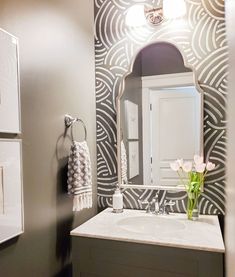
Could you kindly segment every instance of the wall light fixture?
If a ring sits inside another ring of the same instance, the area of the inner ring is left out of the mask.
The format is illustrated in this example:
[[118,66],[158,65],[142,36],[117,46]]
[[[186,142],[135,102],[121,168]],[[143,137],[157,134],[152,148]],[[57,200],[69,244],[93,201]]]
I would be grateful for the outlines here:
[[146,22],[145,11],[145,6],[142,4],[137,4],[132,6],[127,10],[126,19],[126,25],[134,27],[139,27],[144,25],[148,22]]
[[148,23],[152,25],[159,25],[165,19],[173,19],[184,16],[186,13],[186,5],[184,0],[163,0],[162,2],[162,6],[158,7],[152,7],[143,3],[134,5],[128,9],[126,16],[126,25],[134,27],[144,26]]
[[184,16],[186,13],[186,5],[184,0],[163,0],[163,6],[164,14],[164,18],[172,19]]

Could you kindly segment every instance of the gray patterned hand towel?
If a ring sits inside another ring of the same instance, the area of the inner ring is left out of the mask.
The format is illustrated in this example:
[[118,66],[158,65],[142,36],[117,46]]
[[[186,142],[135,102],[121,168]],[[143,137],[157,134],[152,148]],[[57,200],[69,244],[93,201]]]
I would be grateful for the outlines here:
[[121,141],[121,175],[122,183],[124,184],[128,184],[127,175],[127,155],[125,145],[122,139]]
[[73,195],[73,211],[79,211],[85,208],[92,208],[92,186],[91,167],[91,163],[89,149],[86,141],[78,142],[74,141],[71,147],[68,163],[68,182],[67,180],[68,188],[68,194]]

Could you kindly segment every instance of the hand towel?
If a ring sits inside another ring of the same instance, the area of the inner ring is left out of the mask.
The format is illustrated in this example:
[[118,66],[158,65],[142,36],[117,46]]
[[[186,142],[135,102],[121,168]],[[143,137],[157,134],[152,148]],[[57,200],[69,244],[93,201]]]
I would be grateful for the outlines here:
[[91,167],[91,163],[89,149],[86,141],[78,142],[74,141],[71,147],[68,163],[68,182],[67,180],[68,188],[68,194],[73,195],[73,211],[79,211],[85,208],[92,208],[92,184]]
[[127,155],[125,145],[122,139],[121,141],[121,179],[123,180],[121,180],[123,184],[127,184],[128,183],[127,174]]

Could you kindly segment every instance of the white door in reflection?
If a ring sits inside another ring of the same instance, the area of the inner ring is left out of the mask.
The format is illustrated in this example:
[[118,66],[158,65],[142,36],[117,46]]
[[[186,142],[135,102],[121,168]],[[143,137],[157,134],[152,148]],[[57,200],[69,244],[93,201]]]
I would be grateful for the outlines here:
[[186,160],[191,160],[195,153],[199,153],[200,149],[200,134],[198,133],[200,130],[200,120],[201,116],[200,111],[200,105],[201,105],[198,91],[193,87],[177,87],[169,89],[151,89],[149,98],[151,107],[150,112],[150,122],[151,168],[151,180],[153,185],[170,186],[175,186],[179,180],[178,176],[170,169],[170,162],[178,158],[183,158]]

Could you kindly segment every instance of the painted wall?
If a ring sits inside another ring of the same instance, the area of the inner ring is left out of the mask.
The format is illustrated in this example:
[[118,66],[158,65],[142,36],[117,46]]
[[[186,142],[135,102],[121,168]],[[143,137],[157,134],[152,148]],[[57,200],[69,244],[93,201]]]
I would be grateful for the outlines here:
[[[24,199],[25,225],[25,233],[18,238],[0,245],[0,276],[18,277],[20,276],[29,277],[33,276],[38,277],[64,276],[69,277],[71,272],[71,243],[69,233],[71,229],[88,219],[96,213],[96,181],[94,177],[94,208],[74,215],[72,211],[72,201],[66,193],[66,165],[70,142],[69,138],[63,139],[64,127],[64,114],[68,113],[72,115],[81,117],[86,123],[88,134],[88,139],[93,165],[93,176],[96,177],[95,110],[95,77],[94,60],[93,1],[81,0],[56,1],[12,0],[0,0],[0,26],[19,37],[20,47],[21,97],[22,102],[23,152]],[[76,128],[76,139],[83,139],[82,129]]]
[[[224,213],[225,199],[225,170],[226,148],[226,115],[225,111],[227,84],[227,69],[228,65],[225,29],[225,22],[224,1],[205,0],[186,0],[187,10],[186,16],[180,20],[165,20],[161,25],[156,27],[146,26],[135,28],[125,26],[125,15],[128,9],[139,1],[132,0],[124,1],[112,1],[96,0],[95,5],[96,34],[95,38],[96,58],[96,95],[97,127],[98,191],[98,202],[100,207],[105,207],[111,205],[111,197],[117,180],[116,111],[116,105],[115,100],[118,95],[123,76],[128,72],[130,64],[139,50],[150,43],[166,41],[174,43],[180,49],[185,58],[188,65],[193,66],[204,95],[204,154],[206,159],[210,158],[217,165],[215,170],[208,175],[204,191],[199,204],[201,213],[207,213],[211,214]],[[140,208],[137,198],[150,195],[145,190],[136,190],[126,189],[124,195],[125,207]],[[185,211],[186,203],[186,193],[174,193],[166,192],[166,198],[175,200],[177,205],[173,208],[177,211]],[[151,0],[143,0],[142,3],[152,3]],[[162,1],[155,1],[158,5]]]

